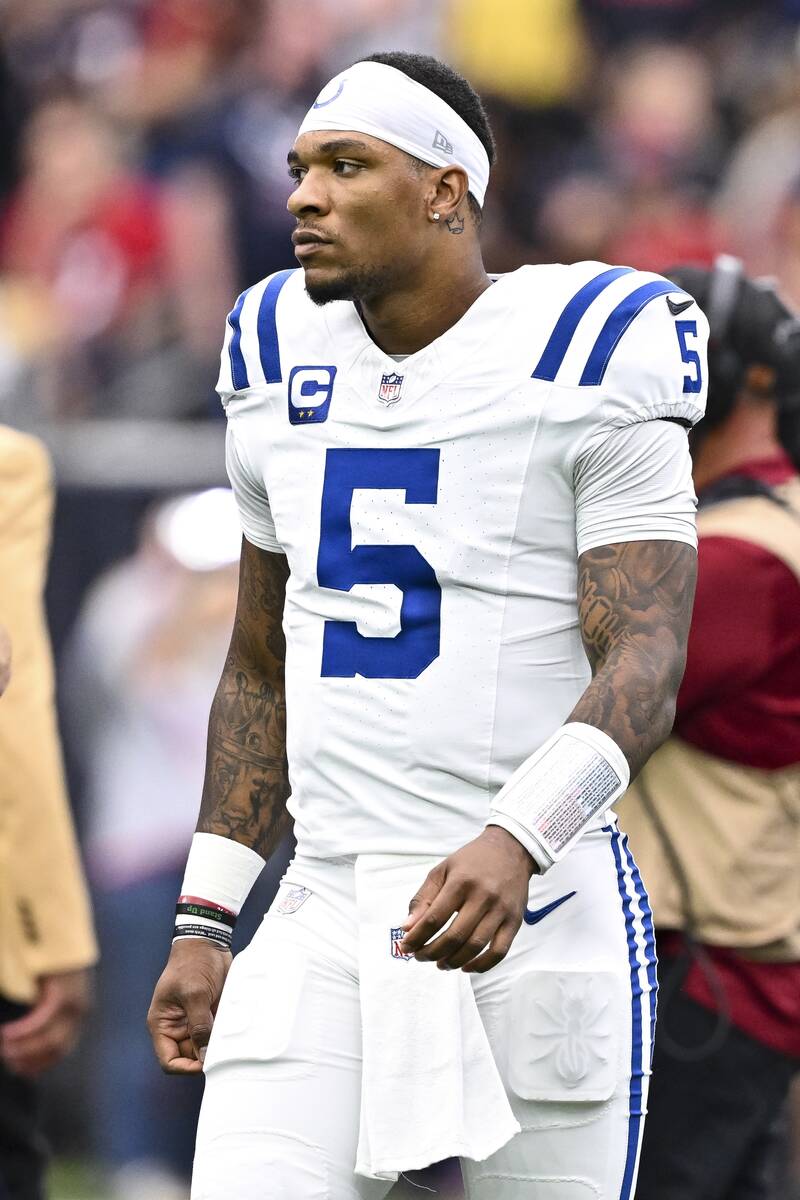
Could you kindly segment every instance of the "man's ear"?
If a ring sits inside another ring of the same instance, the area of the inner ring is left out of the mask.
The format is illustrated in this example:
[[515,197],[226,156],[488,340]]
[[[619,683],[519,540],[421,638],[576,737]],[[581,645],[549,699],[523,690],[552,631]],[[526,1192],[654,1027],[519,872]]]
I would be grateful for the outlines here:
[[467,215],[469,182],[467,173],[460,167],[454,165],[439,169],[434,199],[430,208],[440,213],[442,223],[451,229],[464,223]]

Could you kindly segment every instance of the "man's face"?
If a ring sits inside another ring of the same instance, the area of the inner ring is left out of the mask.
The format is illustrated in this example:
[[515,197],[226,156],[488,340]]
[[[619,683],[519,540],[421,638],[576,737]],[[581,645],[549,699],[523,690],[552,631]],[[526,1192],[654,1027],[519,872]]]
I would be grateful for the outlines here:
[[371,300],[381,296],[413,277],[428,247],[429,223],[426,219],[425,195],[430,185],[415,160],[391,145],[362,133],[308,132],[299,137],[288,157],[290,172],[298,184],[287,205],[299,224],[293,235],[296,255],[304,270],[306,288],[311,299],[320,304],[339,299]]

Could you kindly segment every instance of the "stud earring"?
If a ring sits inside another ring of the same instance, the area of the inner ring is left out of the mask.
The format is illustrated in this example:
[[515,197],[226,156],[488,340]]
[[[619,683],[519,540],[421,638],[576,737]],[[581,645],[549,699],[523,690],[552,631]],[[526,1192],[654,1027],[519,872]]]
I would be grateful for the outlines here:
[[439,221],[440,219],[441,214],[439,212],[435,212],[433,215],[433,220],[435,221]]

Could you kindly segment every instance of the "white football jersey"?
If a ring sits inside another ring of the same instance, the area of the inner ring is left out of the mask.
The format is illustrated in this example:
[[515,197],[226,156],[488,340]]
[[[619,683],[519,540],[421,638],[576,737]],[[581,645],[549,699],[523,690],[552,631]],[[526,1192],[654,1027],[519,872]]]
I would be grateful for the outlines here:
[[[704,412],[706,319],[690,298],[661,277],[596,262],[569,266],[526,266],[495,281],[448,332],[399,363],[375,345],[350,301],[315,306],[305,292],[302,270],[280,272],[243,293],[229,317],[219,389],[228,417],[228,466],[246,537],[257,546],[286,553],[291,570],[284,616],[291,804],[301,852],[322,857],[378,852],[446,855],[478,834],[485,823],[491,798],[512,771],[565,720],[591,677],[579,630],[576,597],[578,554],[595,545],[657,537],[694,542],[694,503],[684,431],[658,417],[691,426]],[[634,459],[630,459],[633,426],[640,426]]]

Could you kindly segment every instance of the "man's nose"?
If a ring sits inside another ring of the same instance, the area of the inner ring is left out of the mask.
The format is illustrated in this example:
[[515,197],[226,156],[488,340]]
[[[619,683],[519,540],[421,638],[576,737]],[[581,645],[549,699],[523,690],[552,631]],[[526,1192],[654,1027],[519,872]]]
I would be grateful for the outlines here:
[[317,214],[326,212],[329,206],[327,196],[319,175],[312,170],[308,170],[289,197],[287,204],[288,211],[297,218],[313,213]]

